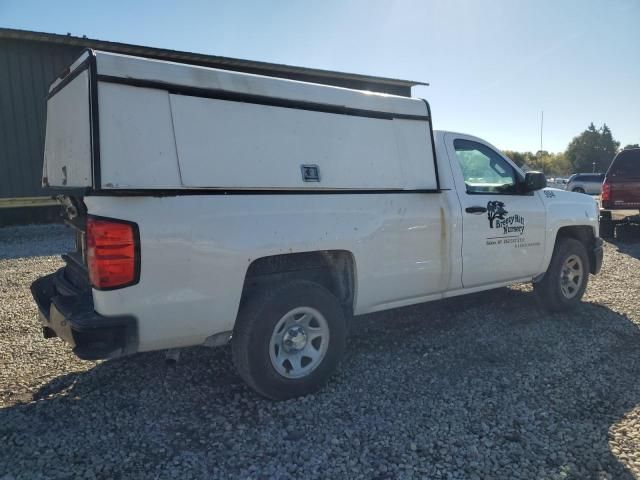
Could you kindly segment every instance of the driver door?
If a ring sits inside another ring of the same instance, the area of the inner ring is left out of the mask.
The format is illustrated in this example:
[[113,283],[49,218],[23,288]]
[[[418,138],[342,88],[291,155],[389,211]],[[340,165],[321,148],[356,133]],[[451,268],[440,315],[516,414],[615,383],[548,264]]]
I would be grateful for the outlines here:
[[546,212],[539,192],[523,193],[522,184],[525,175],[492,147],[473,137],[456,134],[447,134],[445,140],[458,196],[462,207],[463,223],[462,262],[463,266],[462,283],[465,288],[528,278],[539,273],[544,254]]

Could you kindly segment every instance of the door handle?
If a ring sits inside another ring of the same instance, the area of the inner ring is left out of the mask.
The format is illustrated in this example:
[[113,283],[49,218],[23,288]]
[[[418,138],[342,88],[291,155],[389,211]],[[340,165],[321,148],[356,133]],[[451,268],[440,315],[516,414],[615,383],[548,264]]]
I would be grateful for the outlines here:
[[477,214],[487,213],[487,209],[486,207],[478,206],[474,206],[470,207],[468,207],[464,210],[468,213]]

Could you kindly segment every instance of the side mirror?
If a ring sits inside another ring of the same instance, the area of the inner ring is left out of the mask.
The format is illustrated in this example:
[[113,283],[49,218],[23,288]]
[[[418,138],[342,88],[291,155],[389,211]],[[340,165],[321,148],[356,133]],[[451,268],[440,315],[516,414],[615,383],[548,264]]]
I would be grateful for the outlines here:
[[526,172],[524,182],[524,190],[527,192],[531,192],[539,190],[547,187],[547,181],[545,176],[542,172],[530,171]]

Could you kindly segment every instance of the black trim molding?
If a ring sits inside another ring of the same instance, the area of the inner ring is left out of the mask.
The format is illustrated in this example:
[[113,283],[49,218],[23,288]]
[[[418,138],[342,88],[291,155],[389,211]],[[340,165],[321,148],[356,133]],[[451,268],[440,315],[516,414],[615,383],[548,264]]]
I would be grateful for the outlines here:
[[183,86],[157,81],[126,78],[98,74],[97,81],[147,88],[165,90],[173,94],[254,104],[319,112],[390,120],[397,119],[425,121],[429,121],[429,116],[403,114],[362,109],[320,103],[278,98],[259,95]]
[[203,195],[214,196],[241,195],[335,195],[374,194],[435,194],[443,192],[439,189],[413,189],[409,190],[403,189],[319,189],[315,188],[293,189],[221,189],[189,188],[183,189],[97,189],[91,190],[86,193],[87,196],[130,196],[159,197]]
[[100,150],[100,137],[99,118],[98,97],[97,64],[96,56],[94,51],[90,49],[90,82],[89,97],[91,112],[91,136],[92,158],[92,165],[93,185],[96,189],[101,187],[101,173]]
[[425,104],[427,108],[428,115],[429,121],[429,129],[432,151],[434,166],[434,172],[436,179],[436,185],[438,190],[440,190],[440,185],[438,165],[436,154],[435,141],[434,142],[433,128],[432,115],[430,105],[426,99],[421,99]]

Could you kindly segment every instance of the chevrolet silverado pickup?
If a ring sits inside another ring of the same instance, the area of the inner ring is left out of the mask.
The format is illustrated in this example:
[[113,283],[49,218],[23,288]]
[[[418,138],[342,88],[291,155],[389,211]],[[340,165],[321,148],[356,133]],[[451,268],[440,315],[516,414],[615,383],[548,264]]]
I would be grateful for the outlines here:
[[44,336],[62,338],[83,359],[112,358],[133,353],[200,345],[217,346],[230,342],[236,369],[249,386],[268,398],[283,399],[315,392],[328,380],[344,353],[350,317],[525,282],[532,283],[542,306],[557,312],[577,306],[585,292],[590,274],[597,274],[602,263],[602,244],[598,230],[598,206],[590,196],[548,188],[543,173],[522,171],[490,143],[470,135],[434,130],[430,106],[423,100],[88,50],[50,85],[42,183],[61,198],[69,225],[75,229],[77,250],[64,256],[67,266],[34,282],[32,292],[39,309]]

